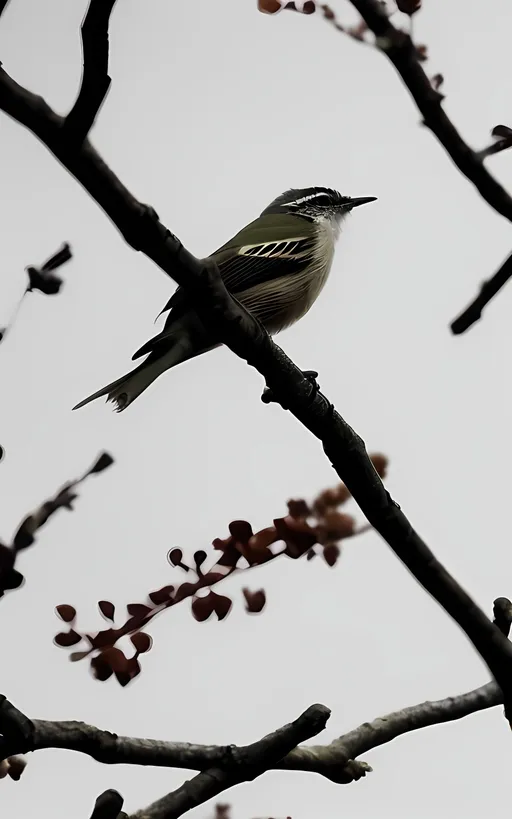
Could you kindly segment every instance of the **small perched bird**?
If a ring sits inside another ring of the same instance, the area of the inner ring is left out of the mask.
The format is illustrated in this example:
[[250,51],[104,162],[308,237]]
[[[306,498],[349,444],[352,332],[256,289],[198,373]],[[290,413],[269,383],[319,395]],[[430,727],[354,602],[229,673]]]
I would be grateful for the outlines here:
[[[226,287],[263,325],[273,335],[290,326],[307,313],[319,295],[327,279],[333,260],[335,244],[339,236],[343,220],[353,208],[374,201],[376,197],[350,198],[323,186],[301,189],[291,189],[280,195],[254,220],[208,258],[215,260]],[[117,411],[123,411],[163,372],[189,359],[219,346],[220,342],[207,330],[194,310],[193,303],[182,288],[178,287],[161,312],[169,311],[163,330],[137,350],[132,360],[147,354],[147,358],[135,369],[86,398],[73,408],[77,409],[105,394]]]

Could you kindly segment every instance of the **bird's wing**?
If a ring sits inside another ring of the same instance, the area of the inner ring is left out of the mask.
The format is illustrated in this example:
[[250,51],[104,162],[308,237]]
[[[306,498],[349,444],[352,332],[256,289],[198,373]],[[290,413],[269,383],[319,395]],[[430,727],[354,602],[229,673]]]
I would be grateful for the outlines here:
[[[228,290],[235,295],[249,291],[253,294],[258,285],[280,278],[292,279],[294,275],[301,272],[307,264],[315,248],[316,235],[305,220],[292,216],[284,215],[281,219],[284,224],[274,217],[267,226],[259,224],[256,230],[250,225],[212,255],[218,266],[220,274]],[[183,288],[178,288],[172,296],[162,312],[170,310],[162,332],[145,343],[133,356],[134,360],[152,351],[175,332],[176,323],[190,308],[190,302]],[[268,217],[262,217],[258,223],[267,221]]]
[[[231,260],[237,256],[240,249],[248,246],[250,239],[250,246],[267,244],[280,243],[291,237],[297,237],[297,239],[310,240],[313,244],[316,232],[310,220],[291,214],[274,214],[260,217],[245,227],[228,242],[213,253],[210,258],[214,259],[219,266],[220,274],[229,290],[236,295],[236,285],[238,277],[234,269],[235,263]],[[170,310],[175,312],[176,317],[190,309],[186,295],[182,288],[178,287],[159,314],[160,315]],[[250,277],[248,281],[242,280],[242,290],[249,288],[258,281],[251,282]],[[229,275],[230,283],[226,279],[224,274]],[[275,265],[275,253],[271,265]]]

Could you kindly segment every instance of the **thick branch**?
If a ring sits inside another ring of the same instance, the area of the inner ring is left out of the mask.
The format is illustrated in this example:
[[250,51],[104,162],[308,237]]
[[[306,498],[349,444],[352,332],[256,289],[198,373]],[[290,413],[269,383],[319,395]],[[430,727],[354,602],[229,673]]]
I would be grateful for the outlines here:
[[[231,761],[238,751],[234,746],[213,746],[140,738],[124,737],[77,721],[59,721],[33,720],[33,735],[29,745],[25,742],[21,748],[14,744],[9,747],[10,753],[33,751],[51,748],[65,749],[86,754],[104,764],[126,764],[199,770],[222,767]],[[270,768],[316,772],[336,783],[345,784],[361,777],[369,769],[365,762],[354,763],[339,744],[334,750],[329,746],[296,748]]]
[[451,332],[456,335],[464,333],[468,329],[480,319],[483,310],[492,299],[499,291],[509,281],[512,276],[512,253],[504,262],[495,274],[481,285],[479,293],[475,298],[459,315],[450,325]]
[[83,142],[90,130],[109,89],[111,79],[108,74],[109,44],[108,26],[111,13],[116,0],[91,0],[88,10],[81,28],[83,59],[83,69],[81,86],[76,102],[65,120],[64,127],[67,137],[77,142]]
[[252,780],[273,766],[297,745],[322,731],[331,712],[324,705],[313,705],[292,723],[286,725],[251,745],[240,748],[230,747],[229,762],[221,767],[211,767],[203,771],[171,793],[139,812],[133,814],[132,819],[175,819],[195,807],[231,787],[244,781]]
[[512,645],[439,562],[385,489],[369,458],[363,441],[337,412],[328,400],[271,339],[254,318],[228,293],[213,261],[203,262],[193,257],[159,220],[155,212],[139,203],[115,176],[86,140],[81,146],[63,139],[61,120],[43,100],[21,87],[0,68],[0,108],[34,132],[85,188],[109,216],[131,246],[143,252],[179,284],[191,293],[198,312],[222,342],[262,374],[274,397],[322,442],[325,453],[367,518],[413,575],[453,618],[465,632],[488,666],[503,692],[512,715]]

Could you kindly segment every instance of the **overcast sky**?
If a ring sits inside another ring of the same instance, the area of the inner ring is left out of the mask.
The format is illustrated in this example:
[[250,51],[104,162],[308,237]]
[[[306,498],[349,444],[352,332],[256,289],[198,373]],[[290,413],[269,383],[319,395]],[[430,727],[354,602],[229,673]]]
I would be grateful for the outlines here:
[[[117,465],[84,485],[74,513],[57,515],[19,563],[27,585],[3,599],[1,691],[32,718],[84,720],[118,733],[204,743],[247,743],[295,717],[314,701],[333,709],[323,742],[390,710],[466,691],[487,681],[489,675],[466,638],[409,575],[380,538],[371,532],[347,544],[338,567],[281,559],[237,583],[267,590],[268,606],[259,618],[245,615],[236,582],[225,585],[236,601],[227,621],[197,624],[184,604],[160,617],[150,629],[155,641],[140,678],[126,689],[92,680],[85,663],[69,664],[66,651],[53,647],[57,603],[74,603],[84,630],[102,627],[95,601],[106,597],[122,608],[177,577],[165,561],[168,548],[179,545],[187,555],[226,535],[228,521],[245,517],[258,529],[284,514],[287,497],[308,497],[337,481],[317,441],[281,408],[261,404],[262,378],[228,351],[219,349],[162,376],[126,413],[115,414],[101,400],[74,414],[73,404],[130,368],[132,352],[156,331],[152,322],[175,285],[150,262],[128,247],[98,207],[28,130],[0,115],[0,205],[1,243],[0,324],[4,323],[24,286],[24,266],[41,262],[67,240],[75,257],[63,270],[67,284],[58,298],[30,295],[1,351],[0,442],[8,452],[0,467],[1,535],[7,541],[22,516],[108,448]],[[278,338],[298,366],[319,370],[322,389],[372,449],[390,456],[389,489],[435,553],[489,614],[495,597],[512,594],[510,519],[512,287],[504,290],[469,334],[453,339],[446,326],[510,251],[510,226],[481,200],[426,129],[395,72],[382,55],[335,32],[317,16],[258,14],[255,0],[118,1],[111,21],[111,89],[91,138],[97,150],[137,197],[153,205],[164,221],[197,256],[211,253],[288,186],[328,185],[354,196],[378,196],[378,203],[354,212],[342,237],[328,285],[307,318]],[[234,804],[234,819],[271,815],[296,819],[474,817],[499,813],[510,800],[510,731],[499,709],[409,735],[364,756],[375,771],[364,780],[343,788],[314,775],[270,773],[221,797]],[[429,46],[428,72],[445,75],[446,110],[471,144],[483,147],[494,124],[511,123],[510,3],[429,0],[415,22],[416,38]],[[185,772],[102,765],[69,751],[35,753],[21,783],[3,782],[0,805],[5,816],[87,817],[96,796],[108,786],[122,791],[128,812],[143,806],[183,782]],[[0,58],[9,73],[65,114],[75,98],[81,67],[79,28],[86,0],[11,0],[0,22]],[[488,162],[494,173],[512,190],[512,154],[505,152]],[[353,20],[349,4],[333,2],[343,20]],[[193,817],[209,817],[211,805],[198,808]]]

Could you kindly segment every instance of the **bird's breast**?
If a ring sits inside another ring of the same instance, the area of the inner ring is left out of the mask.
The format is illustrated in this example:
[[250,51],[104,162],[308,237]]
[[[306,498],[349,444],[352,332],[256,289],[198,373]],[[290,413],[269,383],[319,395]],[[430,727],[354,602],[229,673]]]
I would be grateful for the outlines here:
[[304,282],[305,288],[304,296],[305,304],[305,312],[307,312],[320,294],[328,278],[331,269],[334,256],[335,243],[337,236],[335,236],[333,227],[330,222],[320,223],[314,250],[312,254],[310,268]]

